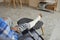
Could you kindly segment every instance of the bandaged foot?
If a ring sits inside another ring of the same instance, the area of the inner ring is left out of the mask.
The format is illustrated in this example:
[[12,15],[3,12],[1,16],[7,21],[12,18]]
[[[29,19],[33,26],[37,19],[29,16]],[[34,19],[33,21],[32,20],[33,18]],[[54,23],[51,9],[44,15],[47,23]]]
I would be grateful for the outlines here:
[[30,22],[29,21],[30,27],[27,29],[30,29],[35,26],[36,23],[41,20],[42,16],[40,13],[37,18]]

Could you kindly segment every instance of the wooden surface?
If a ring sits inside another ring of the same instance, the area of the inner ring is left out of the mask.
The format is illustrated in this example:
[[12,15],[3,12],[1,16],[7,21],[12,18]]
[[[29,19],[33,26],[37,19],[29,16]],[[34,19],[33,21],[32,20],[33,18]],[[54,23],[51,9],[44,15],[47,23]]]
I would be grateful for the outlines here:
[[31,7],[37,7],[40,1],[41,0],[22,0],[23,4],[25,4]]
[[40,1],[38,0],[29,0],[29,6],[34,7],[38,7],[38,5]]

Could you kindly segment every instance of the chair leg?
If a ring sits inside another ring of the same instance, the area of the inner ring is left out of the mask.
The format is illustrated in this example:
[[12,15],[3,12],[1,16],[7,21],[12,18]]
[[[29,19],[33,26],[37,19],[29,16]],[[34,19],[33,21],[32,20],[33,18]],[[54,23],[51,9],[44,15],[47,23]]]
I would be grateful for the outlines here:
[[16,0],[13,0],[13,5],[15,9],[16,7]]
[[41,27],[42,35],[44,35],[44,31],[43,27]]
[[11,4],[11,0],[8,2],[8,8]]
[[6,0],[3,0],[4,3],[6,3]]
[[22,0],[19,0],[21,8],[22,8]]
[[57,7],[54,7],[54,11],[56,11]]
[[19,6],[19,2],[20,1],[16,0],[17,5]]

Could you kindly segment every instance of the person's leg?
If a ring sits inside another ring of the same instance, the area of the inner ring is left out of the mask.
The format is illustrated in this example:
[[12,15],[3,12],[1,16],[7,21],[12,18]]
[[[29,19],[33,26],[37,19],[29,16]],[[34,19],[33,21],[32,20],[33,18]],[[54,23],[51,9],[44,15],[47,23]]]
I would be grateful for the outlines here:
[[28,28],[29,29],[30,29],[34,26],[35,26],[36,23],[41,19],[42,15],[40,14],[37,18],[32,21],[28,23],[21,24],[14,27],[12,29],[18,32],[21,32]]
[[41,13],[37,18],[30,22],[29,21],[30,28],[29,29],[33,27],[34,25],[35,27],[35,25],[42,17]]

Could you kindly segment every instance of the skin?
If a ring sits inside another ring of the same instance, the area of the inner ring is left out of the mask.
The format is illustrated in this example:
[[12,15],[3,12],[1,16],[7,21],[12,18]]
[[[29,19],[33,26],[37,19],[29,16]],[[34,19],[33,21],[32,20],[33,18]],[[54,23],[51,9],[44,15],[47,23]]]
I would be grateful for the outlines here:
[[17,29],[19,29],[17,24],[15,27],[11,28],[13,30],[19,33],[19,30]]
[[[18,27],[18,25],[15,25],[17,26],[10,28],[13,30],[17,32],[19,32]],[[1,17],[5,20],[9,19],[6,17],[5,17]]]

